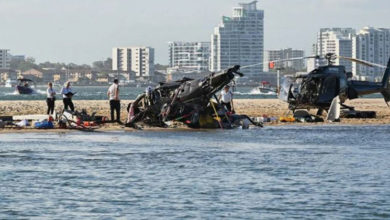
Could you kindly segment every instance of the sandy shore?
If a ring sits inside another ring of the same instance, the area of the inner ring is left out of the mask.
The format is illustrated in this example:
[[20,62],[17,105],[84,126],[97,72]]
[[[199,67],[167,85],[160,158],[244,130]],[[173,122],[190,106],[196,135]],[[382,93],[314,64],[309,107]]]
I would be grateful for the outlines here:
[[[236,112],[240,114],[246,114],[255,117],[266,115],[270,117],[272,116],[277,117],[284,116],[289,113],[287,106],[287,104],[277,99],[237,99],[234,103]],[[385,103],[383,99],[357,99],[352,101],[348,101],[346,104],[351,106],[355,106],[356,110],[368,110],[377,112],[377,118],[373,119],[342,119],[341,124],[390,124],[390,110]],[[46,105],[45,101],[0,101],[0,116],[6,116],[30,114],[46,114]],[[97,115],[110,116],[108,101],[99,100],[97,101],[73,101],[77,110],[86,109],[88,113],[97,112]],[[125,121],[127,113],[126,108],[130,100],[122,100],[121,103],[121,117],[122,121]],[[63,107],[62,101],[56,101],[56,111],[60,112]],[[103,129],[109,130],[121,127],[112,124],[110,125],[106,125]]]

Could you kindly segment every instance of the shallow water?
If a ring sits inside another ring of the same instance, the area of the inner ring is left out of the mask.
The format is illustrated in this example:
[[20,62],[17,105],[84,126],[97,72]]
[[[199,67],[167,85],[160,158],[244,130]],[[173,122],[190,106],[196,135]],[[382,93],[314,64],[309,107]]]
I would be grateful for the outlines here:
[[[74,97],[75,100],[107,100],[107,91],[108,87],[102,86],[90,86],[84,87],[76,86],[72,88],[77,93]],[[46,87],[37,87],[36,94],[28,95],[24,95],[16,94],[14,88],[10,88],[0,87],[0,100],[44,100],[46,97]],[[253,87],[237,87],[235,93],[235,98],[240,99],[270,98],[276,98],[276,95],[267,95],[261,94],[258,90]],[[120,94],[121,99],[125,100],[131,100],[136,98],[138,94],[144,92],[145,88],[129,87],[121,87]],[[62,89],[56,86],[55,91],[59,92]],[[57,99],[61,96],[57,95]]]
[[[74,86],[73,90],[78,93],[72,98],[75,100],[107,100],[107,91],[108,87],[102,86],[87,86],[83,87],[79,86]],[[15,88],[10,88],[0,87],[0,101],[5,100],[45,100],[46,96],[46,87],[40,86],[36,88],[36,93],[31,95],[22,95],[15,93]],[[262,94],[257,88],[244,86],[246,87],[237,86],[234,92],[234,99],[273,99],[278,97],[274,94]],[[144,92],[145,88],[129,87],[121,87],[120,96],[121,100],[134,100],[140,93]],[[364,96],[364,98],[382,98],[381,94],[373,94],[371,95]],[[56,86],[55,90],[57,93],[62,89]],[[57,95],[57,99],[59,99],[61,95]]]
[[236,218],[243,219],[325,219],[390,219],[390,126],[324,126],[302,127],[288,126],[245,130],[130,132],[83,133],[79,132],[63,133],[0,134],[0,219],[33,218],[75,219],[86,218],[117,219],[121,217],[125,219],[187,219],[191,218],[214,219]]

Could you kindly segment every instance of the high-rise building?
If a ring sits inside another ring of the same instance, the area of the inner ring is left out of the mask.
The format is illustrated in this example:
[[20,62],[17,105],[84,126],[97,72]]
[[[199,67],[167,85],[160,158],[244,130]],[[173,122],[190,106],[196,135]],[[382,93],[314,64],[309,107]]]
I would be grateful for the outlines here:
[[[271,50],[266,50],[264,56],[264,71],[267,72],[271,71],[268,65],[267,65],[270,61],[274,61],[286,59],[297,58],[304,57],[304,50],[295,50],[291,48],[287,48],[289,49]],[[302,59],[298,60],[293,60],[281,62],[276,62],[275,65],[276,68],[287,68],[292,69],[298,71],[300,71],[304,69],[304,61],[305,60]]]
[[[390,29],[381,28],[365,27],[353,38],[353,57],[374,63],[381,64],[386,66],[388,61],[390,57]],[[371,80],[382,77],[384,70],[381,68],[377,68],[369,67],[355,63],[353,63],[353,71],[357,76],[361,76]]]
[[116,48],[113,48],[112,53],[112,67],[114,71],[123,72],[134,72],[136,77],[151,78],[154,74],[154,49],[150,47],[120,47]]
[[169,42],[169,67],[174,68],[183,68],[200,72],[209,70],[210,46],[210,42]]
[[[313,70],[317,67],[320,66],[319,60],[315,59],[306,59],[306,66],[307,72],[311,72]],[[317,55],[317,44],[315,43],[316,44],[312,44],[311,52],[310,55],[313,56]]]
[[6,49],[0,49],[0,69],[9,69],[10,67],[10,56],[8,52],[10,50]]
[[[234,7],[232,17],[223,17],[222,21],[219,26],[214,29],[214,32],[211,37],[211,48],[210,71],[219,71],[235,65],[247,66],[261,63],[263,62],[264,44],[264,10],[258,10],[256,6],[257,0],[250,3],[240,3],[238,7]],[[253,75],[261,73],[264,69],[262,64],[249,67],[244,70],[247,75]]]
[[[324,56],[328,53],[332,53],[338,56],[352,57],[352,39],[356,32],[353,28],[321,28],[317,36],[316,51],[316,55]],[[352,71],[352,62],[340,59],[335,59],[335,65],[342,65],[346,67],[346,71]],[[324,65],[318,62],[317,65]]]

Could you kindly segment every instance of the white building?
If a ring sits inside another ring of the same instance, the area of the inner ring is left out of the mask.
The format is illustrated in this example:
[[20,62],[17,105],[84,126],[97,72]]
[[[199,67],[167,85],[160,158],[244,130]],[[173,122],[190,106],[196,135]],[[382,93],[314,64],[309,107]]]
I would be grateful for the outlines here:
[[169,42],[169,67],[173,68],[177,67],[180,68],[184,68],[195,71],[205,71],[209,70],[210,46],[210,42]]
[[9,69],[10,67],[10,56],[8,52],[10,50],[6,49],[0,49],[0,69]]
[[[275,61],[285,59],[297,58],[304,57],[304,50],[295,50],[291,48],[286,48],[288,49],[272,50],[266,50],[264,56],[264,69],[265,73],[270,71],[268,64],[271,61]],[[288,68],[293,69],[299,71],[303,70],[305,66],[304,64],[304,60],[302,59],[300,60],[295,60],[280,62],[276,62],[275,64],[275,68]]]
[[[321,28],[319,33],[317,35],[317,42],[315,46],[316,54],[317,55],[325,56],[328,53],[333,53],[339,56],[352,57],[352,39],[356,32],[353,28]],[[352,71],[352,62],[340,59],[336,59],[334,65],[342,65],[346,67],[346,71]],[[312,64],[318,65],[323,65],[323,63],[315,63],[311,61],[313,63],[308,64],[308,69],[310,72],[309,68],[314,69]]]
[[[390,57],[390,29],[368,27],[364,27],[353,39],[353,57],[374,63],[381,64],[386,66],[388,61]],[[354,63],[353,64],[353,72],[358,76],[365,79],[372,80],[376,80],[374,79],[380,80],[384,71],[384,68],[374,68]]]
[[[240,3],[238,7],[233,8],[233,17],[223,17],[221,24],[214,29],[214,33],[211,37],[211,48],[210,71],[220,71],[235,65],[239,65],[244,66],[262,63],[263,61],[264,45],[264,11],[256,8],[257,0],[250,3]],[[253,75],[261,73],[264,69],[262,64],[247,68],[242,71],[248,75]]]
[[146,79],[146,78],[150,79],[154,74],[154,49],[150,47],[116,47],[118,48],[113,48],[112,53],[112,65],[113,71],[122,72],[134,72],[137,78],[141,77]]

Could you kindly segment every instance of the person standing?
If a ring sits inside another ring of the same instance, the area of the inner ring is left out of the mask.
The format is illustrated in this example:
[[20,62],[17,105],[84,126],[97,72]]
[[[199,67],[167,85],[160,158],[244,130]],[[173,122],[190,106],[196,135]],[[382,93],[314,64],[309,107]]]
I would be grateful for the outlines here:
[[74,94],[72,91],[71,87],[69,80],[68,83],[67,81],[61,91],[61,93],[63,96],[64,109],[68,110],[68,106],[73,113],[74,110],[74,105],[72,101],[72,98]]
[[56,93],[54,89],[53,88],[52,82],[49,82],[48,84],[47,93],[47,97],[46,101],[47,105],[47,113],[48,115],[52,115],[54,111],[55,105],[55,97]]
[[221,104],[230,112],[232,111],[233,103],[233,94],[230,90],[230,86],[228,85],[226,85],[223,90],[222,90],[220,95],[219,98],[221,100]]
[[120,122],[120,107],[119,90],[118,79],[116,79],[112,82],[114,83],[109,87],[107,94],[108,97],[110,102],[111,120],[112,121],[114,121],[114,111],[116,111],[116,116],[117,116],[116,120],[119,124]]

